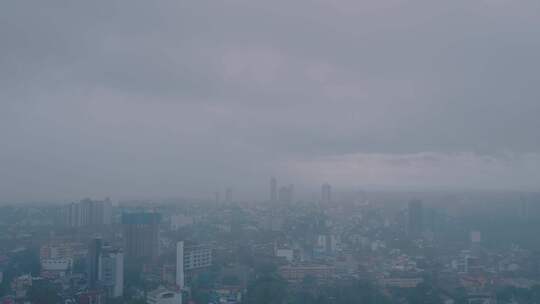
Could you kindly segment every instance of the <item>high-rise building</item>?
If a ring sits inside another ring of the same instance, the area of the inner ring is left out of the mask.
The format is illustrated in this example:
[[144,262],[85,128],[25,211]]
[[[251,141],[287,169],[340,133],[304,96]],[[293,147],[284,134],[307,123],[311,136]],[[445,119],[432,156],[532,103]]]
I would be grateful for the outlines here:
[[182,288],[184,287],[185,279],[185,271],[209,267],[212,265],[212,248],[208,246],[201,245],[195,246],[185,246],[184,241],[177,242],[176,259],[176,283],[177,287]]
[[185,288],[184,287],[185,280],[184,271],[184,242],[180,241],[181,242],[177,242],[176,257],[176,286],[181,289]]
[[124,267],[123,251],[109,247],[104,247],[100,257],[99,285],[104,289],[106,296],[110,298],[115,298],[123,296],[124,272]]
[[64,207],[63,212],[64,220],[64,224],[67,226],[73,227],[77,227],[81,226],[80,213],[80,205],[77,203],[72,203],[65,206]]
[[423,230],[423,203],[419,200],[413,200],[408,203],[408,232],[410,236],[415,237],[421,237]]
[[321,186],[321,203],[324,204],[330,204],[331,202],[331,185],[327,183],[326,183]]
[[102,246],[102,238],[96,237],[91,240],[89,247],[87,265],[88,263],[88,268],[87,272],[88,278],[88,283],[91,290],[97,290],[98,286],[100,267],[100,261]]
[[289,186],[283,186],[279,188],[278,197],[279,202],[281,203],[290,204],[293,202],[294,192],[294,185],[290,184]]
[[277,182],[276,178],[272,177],[270,181],[270,202],[274,202],[273,203],[277,202]]
[[112,298],[121,297],[123,294],[123,275],[124,271],[123,267],[124,263],[123,254],[121,250],[115,249],[109,246],[105,246],[101,238],[97,237],[91,240],[89,247],[87,261],[88,266],[87,271],[88,282],[90,291],[103,292],[107,297]]
[[212,266],[212,251],[211,247],[203,245],[198,245],[196,246],[188,246],[184,247],[184,252],[183,250],[184,258],[183,256],[184,264],[184,270],[190,270],[208,267]]
[[104,225],[110,225],[112,221],[112,204],[109,198],[101,201],[93,200],[87,198],[82,200],[78,203],[72,203],[64,206],[63,210],[64,222],[66,226],[77,227],[92,226],[97,227]]
[[159,213],[150,213],[141,212],[137,213],[126,213],[122,215],[123,235],[125,243],[125,251],[126,259],[130,261],[141,259],[148,259],[155,260],[159,254],[159,225],[161,218]]

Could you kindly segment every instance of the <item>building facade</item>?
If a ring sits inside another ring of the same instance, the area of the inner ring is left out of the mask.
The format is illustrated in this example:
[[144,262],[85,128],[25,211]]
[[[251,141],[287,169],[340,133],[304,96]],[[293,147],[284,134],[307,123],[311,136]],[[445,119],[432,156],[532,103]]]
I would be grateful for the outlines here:
[[117,249],[107,248],[103,249],[100,259],[100,263],[99,282],[105,293],[108,298],[117,298],[123,296],[124,275],[124,261],[123,252]]
[[181,304],[182,302],[181,294],[175,291],[161,287],[157,289],[148,293],[147,295],[147,299],[146,303],[149,304]]
[[177,242],[176,271],[176,284],[179,288],[183,288],[185,283],[185,272],[187,271],[208,267],[212,266],[212,248],[208,246],[201,245],[197,246],[185,246],[184,241]]
[[79,227],[92,226],[97,227],[103,225],[110,225],[112,222],[112,204],[109,198],[101,201],[93,200],[86,198],[77,203],[72,203],[64,206],[63,211],[64,225],[72,227]]
[[139,213],[126,213],[122,215],[123,235],[125,244],[124,249],[126,259],[132,261],[140,259],[147,259],[156,260],[159,254],[159,225],[161,218],[160,214],[156,213],[147,213],[141,212]]
[[332,194],[331,196],[332,189],[330,184],[326,183],[321,186],[321,203],[327,205],[331,203],[332,199]]

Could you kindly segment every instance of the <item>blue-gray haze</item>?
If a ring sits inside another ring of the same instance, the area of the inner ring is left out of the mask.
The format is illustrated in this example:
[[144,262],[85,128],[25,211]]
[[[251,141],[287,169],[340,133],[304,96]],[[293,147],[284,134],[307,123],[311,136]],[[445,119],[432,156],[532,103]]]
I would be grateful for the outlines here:
[[86,196],[137,197],[211,196],[214,191],[232,187],[236,196],[265,198],[270,176],[278,176],[280,183],[315,189],[325,181],[342,187],[439,188],[537,190],[540,183],[540,0],[293,0],[61,1],[1,0],[0,6],[0,201],[71,200]]

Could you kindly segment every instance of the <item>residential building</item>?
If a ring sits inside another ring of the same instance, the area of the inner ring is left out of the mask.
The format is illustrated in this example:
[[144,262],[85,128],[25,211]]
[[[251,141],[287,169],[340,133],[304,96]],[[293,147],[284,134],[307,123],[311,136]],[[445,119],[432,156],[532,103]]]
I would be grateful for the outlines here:
[[150,213],[141,212],[137,213],[126,213],[122,215],[123,235],[125,242],[125,251],[126,259],[130,260],[145,259],[156,259],[159,254],[159,232],[160,214],[156,213]]
[[167,289],[163,287],[159,287],[159,288],[148,293],[146,299],[146,304],[182,304],[182,299],[181,294],[175,291]]

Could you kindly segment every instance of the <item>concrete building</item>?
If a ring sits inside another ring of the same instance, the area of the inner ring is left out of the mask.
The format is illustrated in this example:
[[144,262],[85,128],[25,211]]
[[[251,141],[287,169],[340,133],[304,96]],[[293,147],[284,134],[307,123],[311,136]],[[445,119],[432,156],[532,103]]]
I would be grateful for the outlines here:
[[11,287],[13,291],[15,294],[15,299],[21,299],[26,297],[28,289],[32,286],[33,282],[33,278],[30,274],[26,274],[20,276],[13,279],[11,283]]
[[102,239],[96,236],[90,243],[88,253],[87,264],[88,266],[87,275],[89,290],[102,292],[107,298],[115,298],[123,296],[124,272],[124,260],[122,251],[118,249],[114,249],[109,246],[105,246]]
[[56,278],[64,276],[69,273],[70,273],[73,268],[73,252],[71,247],[66,244],[61,244],[49,243],[40,247],[40,253],[41,275],[42,277],[51,278]]
[[279,202],[282,203],[286,204],[290,204],[293,202],[294,198],[294,185],[290,184],[292,185],[287,186],[283,186],[279,188],[278,197]]
[[472,274],[480,272],[484,269],[482,266],[481,261],[478,257],[474,256],[470,250],[462,250],[457,259],[453,260],[451,264],[452,268],[461,274]]
[[125,245],[125,251],[126,259],[132,261],[140,259],[147,259],[156,260],[159,254],[159,225],[161,218],[159,213],[148,213],[140,212],[138,213],[126,213],[122,215],[123,234]]
[[88,283],[90,290],[97,290],[99,285],[98,283],[99,279],[100,266],[100,262],[102,246],[102,238],[95,238],[91,240],[89,247],[87,263],[87,275]]
[[177,215],[172,215],[170,218],[170,229],[174,231],[176,231],[183,227],[191,225],[195,222],[194,221],[193,217],[188,216],[181,214],[175,214]]
[[290,282],[301,282],[305,277],[310,276],[314,277],[321,280],[327,280],[334,276],[336,271],[335,267],[331,266],[321,265],[301,265],[297,266],[283,266],[279,268],[279,272],[282,277],[286,280]]
[[212,266],[212,249],[207,246],[192,246],[184,248],[184,269],[189,270],[203,268]]
[[314,249],[315,253],[322,254],[332,254],[336,252],[338,247],[339,240],[337,236],[336,235],[328,234],[321,234],[323,235],[318,235],[315,244]]
[[110,225],[112,222],[112,204],[109,198],[101,201],[88,199],[82,199],[79,203],[72,203],[65,206],[63,210],[64,224],[71,227],[80,227],[91,226],[98,227],[102,225]]
[[79,227],[81,226],[81,222],[80,205],[77,203],[72,203],[65,206],[64,207],[63,211],[64,223],[66,226],[75,227]]
[[71,247],[66,244],[54,243],[49,243],[40,247],[40,259],[63,259],[72,258],[73,256],[73,252]]
[[419,277],[390,277],[388,278],[383,278],[381,281],[381,285],[386,286],[384,287],[405,288],[414,288],[418,286],[419,284],[423,282],[423,279]]
[[45,278],[56,278],[63,277],[71,271],[73,267],[73,259],[69,258],[56,258],[52,259],[40,259],[41,269],[41,276]]
[[123,296],[124,274],[124,259],[122,251],[108,247],[105,247],[102,252],[100,258],[99,284],[104,289],[105,293],[108,298],[115,298]]
[[185,246],[184,241],[177,242],[176,267],[176,284],[179,288],[183,288],[185,283],[185,272],[191,270],[209,267],[212,265],[212,249],[207,246]]
[[184,287],[185,282],[184,265],[184,242],[180,241],[181,242],[177,242],[176,257],[176,286],[181,289],[185,288]]
[[294,250],[289,248],[275,248],[275,256],[278,257],[283,258],[288,262],[290,263],[293,262],[294,258]]
[[91,290],[87,291],[81,292],[77,294],[77,303],[80,304],[105,304],[106,301],[105,296],[103,292],[99,290]]
[[148,293],[146,303],[149,304],[180,304],[182,303],[182,299],[181,294],[175,291],[170,290],[163,287],[159,287],[159,288]]

